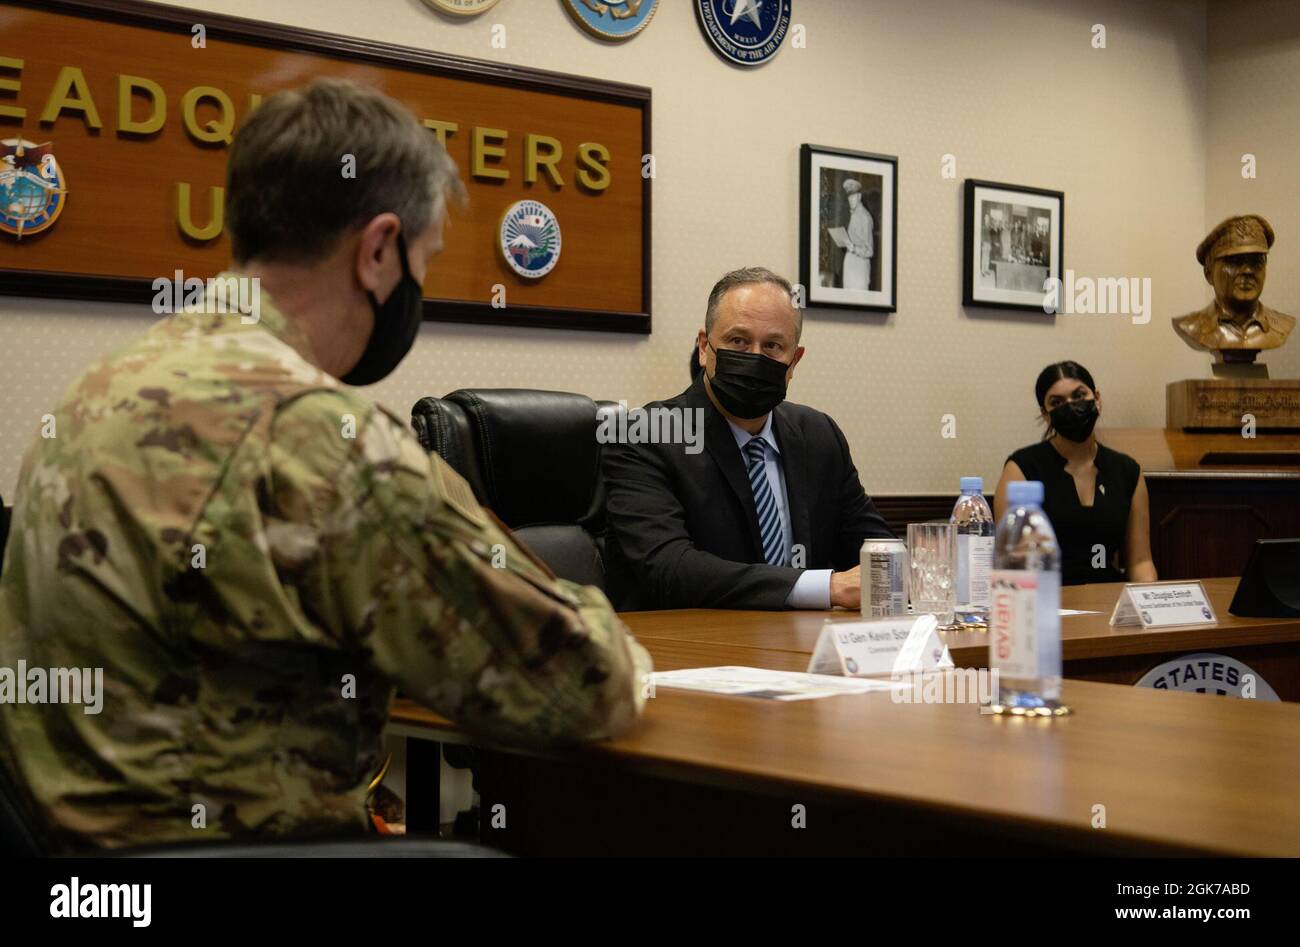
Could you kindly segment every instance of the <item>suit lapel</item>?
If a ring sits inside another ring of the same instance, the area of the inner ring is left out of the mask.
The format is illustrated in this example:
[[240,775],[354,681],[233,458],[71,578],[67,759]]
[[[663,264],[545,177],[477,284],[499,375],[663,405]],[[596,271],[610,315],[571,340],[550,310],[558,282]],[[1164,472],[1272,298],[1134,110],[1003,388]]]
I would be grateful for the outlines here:
[[791,520],[791,537],[793,545],[802,546],[805,552],[804,560],[805,564],[812,561],[810,514],[808,502],[806,461],[807,455],[803,435],[782,409],[784,405],[779,405],[774,411],[773,428],[779,447],[786,488],[788,510]]
[[756,556],[758,561],[762,560],[762,547],[753,492],[746,468],[733,434],[726,420],[709,399],[701,376],[687,393],[687,403],[690,408],[703,408],[705,421],[704,433],[705,447],[739,501],[745,514],[751,548],[751,556]]

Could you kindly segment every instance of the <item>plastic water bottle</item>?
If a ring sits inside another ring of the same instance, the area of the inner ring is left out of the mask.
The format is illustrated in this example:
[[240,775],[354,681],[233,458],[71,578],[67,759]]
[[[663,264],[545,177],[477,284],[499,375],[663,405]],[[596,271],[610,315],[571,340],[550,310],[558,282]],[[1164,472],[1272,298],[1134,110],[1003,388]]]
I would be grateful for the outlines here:
[[1035,481],[1012,481],[1007,488],[1007,511],[997,525],[991,578],[989,628],[989,669],[998,671],[999,703],[1006,707],[1053,708],[1060,705],[1062,666],[1060,619],[1060,550],[1051,524],[1042,510],[1043,483]]
[[983,626],[987,623],[989,599],[989,578],[992,565],[994,538],[994,517],[983,495],[983,481],[981,477],[961,477],[960,482],[961,495],[954,507],[950,520],[956,531],[956,619],[963,623]]

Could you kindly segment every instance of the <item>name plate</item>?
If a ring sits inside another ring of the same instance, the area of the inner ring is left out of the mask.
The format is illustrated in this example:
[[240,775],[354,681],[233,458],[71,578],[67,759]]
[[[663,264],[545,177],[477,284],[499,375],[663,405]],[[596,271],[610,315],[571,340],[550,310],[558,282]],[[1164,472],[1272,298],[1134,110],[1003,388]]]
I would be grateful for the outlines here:
[[1216,624],[1217,617],[1201,582],[1170,581],[1138,584],[1126,584],[1120,595],[1109,622],[1111,626],[1127,626],[1140,625],[1145,628]]
[[1242,431],[1243,415],[1252,415],[1256,426],[1263,429],[1291,428],[1300,426],[1300,379],[1276,379],[1252,377],[1191,379],[1168,383],[1166,387],[1167,427],[1172,428]]
[[912,618],[892,618],[847,622],[825,621],[808,667],[808,672],[816,674],[839,674],[851,677],[863,677],[904,673],[954,666],[947,647],[938,634],[936,618],[931,614]]

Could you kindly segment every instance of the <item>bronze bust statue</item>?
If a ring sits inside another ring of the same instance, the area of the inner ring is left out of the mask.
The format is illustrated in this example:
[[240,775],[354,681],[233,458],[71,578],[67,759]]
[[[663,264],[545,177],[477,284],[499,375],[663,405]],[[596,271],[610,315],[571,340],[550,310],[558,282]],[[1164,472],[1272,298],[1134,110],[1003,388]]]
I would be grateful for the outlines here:
[[1228,218],[1214,228],[1197,247],[1196,256],[1207,280],[1215,289],[1215,301],[1203,309],[1173,319],[1173,328],[1188,345],[1198,350],[1214,352],[1217,361],[1228,363],[1252,363],[1260,351],[1279,347],[1284,344],[1296,323],[1295,317],[1270,309],[1259,302],[1265,279],[1268,252],[1274,241],[1274,231],[1267,221],[1256,214]]

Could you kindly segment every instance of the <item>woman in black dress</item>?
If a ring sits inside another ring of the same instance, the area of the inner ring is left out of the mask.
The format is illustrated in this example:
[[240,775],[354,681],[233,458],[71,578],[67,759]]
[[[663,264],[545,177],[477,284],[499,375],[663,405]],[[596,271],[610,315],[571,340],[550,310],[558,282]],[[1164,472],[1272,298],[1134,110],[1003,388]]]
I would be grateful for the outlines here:
[[1016,451],[1006,461],[995,499],[995,513],[1000,520],[1006,509],[1006,484],[1016,480],[1039,480],[1045,485],[1043,507],[1056,532],[1062,555],[1062,582],[1066,585],[1116,581],[1149,582],[1158,579],[1150,549],[1148,492],[1137,461],[1098,442],[1094,428],[1102,405],[1091,373],[1073,360],[1050,364],[1038,377],[1034,391],[1047,428],[1043,441]]

